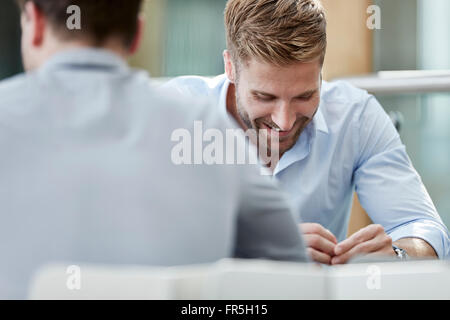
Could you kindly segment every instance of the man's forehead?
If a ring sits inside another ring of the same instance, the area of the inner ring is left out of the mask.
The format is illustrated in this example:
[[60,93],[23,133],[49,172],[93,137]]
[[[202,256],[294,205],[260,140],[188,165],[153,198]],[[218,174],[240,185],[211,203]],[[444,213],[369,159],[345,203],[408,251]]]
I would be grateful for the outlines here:
[[[291,91],[290,95],[296,97],[307,97],[316,93],[320,91],[320,88],[316,85],[315,88],[311,89],[297,90],[296,92],[294,87],[292,90],[282,90],[285,91]],[[273,88],[272,89],[268,91],[260,90],[250,87],[250,92],[255,95],[265,96],[270,97],[278,97],[279,93],[279,91]]]
[[279,80],[275,77],[271,77],[265,78],[261,77],[257,77],[250,79],[246,79],[247,84],[247,88],[252,94],[277,97],[284,96],[294,97],[311,95],[320,92],[321,84],[321,79],[320,75],[312,78],[307,78],[285,79]]
[[254,60],[250,60],[245,64],[241,65],[240,76],[248,85],[253,90],[269,93],[274,90],[285,90],[294,91],[298,94],[313,90],[317,90],[320,85],[321,69],[320,62],[298,63],[287,66],[279,66]]

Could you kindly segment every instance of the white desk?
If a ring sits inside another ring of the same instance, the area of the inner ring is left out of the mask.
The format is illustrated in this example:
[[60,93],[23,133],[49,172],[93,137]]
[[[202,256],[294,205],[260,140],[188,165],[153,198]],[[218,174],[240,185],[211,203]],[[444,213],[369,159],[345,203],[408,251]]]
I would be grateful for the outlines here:
[[440,261],[393,262],[353,264],[329,267],[320,267],[310,264],[283,263],[268,261],[225,260],[214,264],[197,266],[161,268],[137,267],[86,266],[80,265],[81,285],[80,290],[69,290],[67,285],[68,277],[66,265],[56,265],[45,268],[38,272],[30,288],[30,299],[178,299],[195,300],[199,299],[230,300],[260,300],[337,299],[450,299],[450,263]]

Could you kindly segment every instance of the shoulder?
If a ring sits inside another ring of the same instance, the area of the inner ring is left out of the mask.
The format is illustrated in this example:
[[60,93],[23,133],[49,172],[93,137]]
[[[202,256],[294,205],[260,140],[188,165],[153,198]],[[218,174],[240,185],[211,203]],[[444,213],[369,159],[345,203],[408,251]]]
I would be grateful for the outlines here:
[[343,81],[327,82],[323,80],[322,92],[321,96],[322,100],[326,102],[330,102],[346,104],[362,103],[366,102],[371,95],[365,90],[356,87],[347,82]]
[[36,93],[40,89],[36,88],[39,86],[39,80],[35,72],[30,74],[21,74],[7,79],[0,82],[0,114],[4,113],[9,111],[20,112],[28,107],[32,101],[35,101]]
[[[0,101],[4,101],[2,100],[6,98],[6,99],[11,98],[16,96],[16,93],[19,93],[24,90],[27,86],[29,76],[25,74],[20,74],[4,80],[0,82]],[[22,94],[20,96],[24,94],[22,92]]]
[[[176,90],[173,83],[168,85],[168,83],[162,85],[159,83],[150,80],[149,85],[149,90],[145,90],[143,101],[150,101],[151,107],[144,109],[151,114],[152,122],[159,118],[161,122],[170,127],[184,128],[188,129],[193,127],[196,121],[201,121],[205,128],[225,128],[230,126],[225,117],[217,110],[215,98],[207,94],[199,95],[190,94],[184,91]],[[191,77],[180,77],[171,81],[183,81]],[[192,77],[196,79],[201,77]]]
[[193,76],[185,76],[174,78],[162,85],[162,87],[167,88],[175,89],[182,93],[189,94],[196,96],[207,96],[212,97],[220,95],[221,90],[227,79],[226,75],[223,74],[212,78],[207,77]]
[[329,125],[338,124],[347,125],[353,122],[358,122],[362,115],[368,112],[371,113],[383,113],[384,111],[374,96],[370,94],[365,90],[360,89],[344,81],[328,82],[323,82],[321,97],[321,110],[324,115],[325,119]]

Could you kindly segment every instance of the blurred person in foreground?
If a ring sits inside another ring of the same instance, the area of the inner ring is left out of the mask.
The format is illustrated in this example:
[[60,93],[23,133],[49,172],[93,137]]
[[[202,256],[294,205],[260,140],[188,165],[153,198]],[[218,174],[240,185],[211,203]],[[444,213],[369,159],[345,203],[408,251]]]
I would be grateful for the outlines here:
[[[243,129],[268,130],[278,136],[280,158],[272,172],[297,209],[296,215],[308,246],[309,255],[315,261],[326,264],[343,264],[358,256],[369,258],[387,257],[444,258],[449,257],[450,245],[449,231],[440,218],[432,201],[411,162],[392,122],[381,106],[373,96],[344,82],[329,83],[322,80],[322,70],[327,46],[326,19],[324,10],[319,0],[228,0],[225,12],[225,25],[227,37],[227,49],[224,53],[225,73],[212,79],[192,76],[178,77],[164,86],[197,96],[207,96],[214,99],[220,111],[235,119]],[[354,190],[374,223],[346,238]]]
[[[222,130],[228,127],[227,121],[210,105],[200,100],[177,99],[155,89],[146,73],[131,70],[124,60],[138,48],[143,21],[138,17],[142,0],[21,0],[22,48],[26,73],[0,83],[0,176],[0,298],[26,298],[28,286],[34,272],[48,263],[66,263],[134,264],[166,266],[205,263],[228,257],[307,261],[307,256],[300,234],[287,201],[273,183],[261,174],[256,166],[211,165],[179,166],[172,162],[172,133],[179,128],[192,129],[195,120],[202,120],[204,127]],[[81,9],[81,29],[69,30],[66,25],[68,7],[73,5]]]

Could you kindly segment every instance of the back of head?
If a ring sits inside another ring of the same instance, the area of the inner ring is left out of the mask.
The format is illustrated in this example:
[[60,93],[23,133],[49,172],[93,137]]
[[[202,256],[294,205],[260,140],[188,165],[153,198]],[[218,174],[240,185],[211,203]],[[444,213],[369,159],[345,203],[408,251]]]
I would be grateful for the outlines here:
[[327,45],[326,24],[325,12],[319,0],[229,0],[225,12],[225,24],[227,36],[227,45],[234,62],[245,62],[252,58],[272,64],[282,66],[298,62],[309,62],[319,57],[322,64],[324,59]]
[[24,68],[29,71],[40,67],[54,54],[65,49],[76,47],[95,47],[110,50],[121,56],[125,57],[135,52],[139,45],[142,28],[139,13],[143,0],[17,0],[22,12],[22,51]]
[[[124,45],[129,46],[132,42],[137,29],[137,19],[143,0],[39,0],[17,0],[22,10],[27,2],[32,2],[39,8],[50,23],[53,30],[60,38],[65,40],[82,39],[99,46],[106,40],[112,36],[117,36],[123,41]],[[81,17],[80,19],[81,23],[80,28],[68,28],[67,24],[68,20],[72,13],[71,8],[80,8]]]

